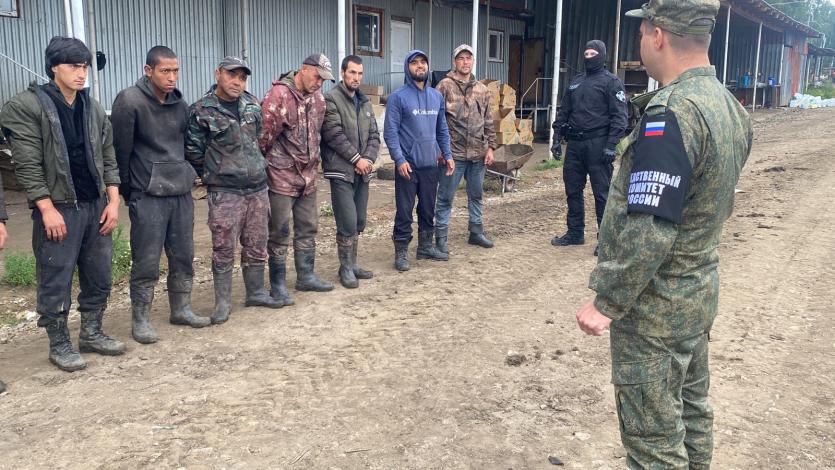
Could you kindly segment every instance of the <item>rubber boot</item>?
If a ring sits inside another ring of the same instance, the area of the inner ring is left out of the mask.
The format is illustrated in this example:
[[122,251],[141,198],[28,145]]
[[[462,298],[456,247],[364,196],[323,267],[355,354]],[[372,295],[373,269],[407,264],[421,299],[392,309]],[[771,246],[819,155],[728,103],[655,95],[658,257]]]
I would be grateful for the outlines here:
[[251,263],[246,265],[242,266],[242,272],[246,293],[245,307],[255,306],[276,309],[283,307],[283,301],[272,298],[264,288],[264,263]]
[[358,287],[358,282],[354,272],[352,260],[353,252],[353,237],[344,237],[337,235],[337,244],[338,256],[340,265],[338,273],[340,282],[344,288],[353,289]]
[[195,328],[202,328],[211,325],[210,318],[197,315],[191,309],[191,292],[172,292],[170,289],[168,293],[169,298],[170,312],[169,320],[171,324],[178,325],[186,325]]
[[79,353],[73,349],[70,338],[67,322],[66,312],[63,315],[56,318],[52,318],[47,320],[43,323],[39,321],[39,326],[44,326],[47,332],[49,340],[49,359],[55,366],[64,371],[71,372],[84,369],[87,365]]
[[355,277],[359,280],[365,280],[373,278],[373,272],[366,270],[362,269],[358,264],[357,260],[358,246],[358,235],[355,234],[353,237],[352,254],[352,262],[353,270]]
[[551,241],[551,245],[555,246],[583,245],[585,243],[584,236],[581,235],[577,236],[567,232],[564,236],[555,236]]
[[315,260],[315,248],[310,248],[306,249],[294,249],[294,258],[297,276],[297,280],[294,288],[299,291],[306,291],[325,292],[333,290],[333,284],[323,281],[316,276],[314,272]]
[[449,254],[448,243],[448,228],[435,228],[435,245],[437,250],[447,255]]
[[102,355],[113,356],[120,355],[125,353],[126,347],[124,343],[108,336],[102,331],[102,321],[104,309],[96,311],[80,311],[81,323],[79,338],[79,352],[94,352]]
[[495,244],[485,236],[483,230],[483,225],[470,225],[470,232],[468,242],[468,244],[473,245],[479,246],[485,248],[492,248]]
[[394,240],[395,252],[395,259],[394,263],[395,267],[398,271],[404,272],[410,270],[410,263],[408,257],[408,251],[409,241],[402,241]]
[[146,344],[151,344],[158,341],[158,336],[150,322],[150,315],[151,303],[146,303],[132,302],[132,336],[137,343]]
[[433,244],[433,240],[434,231],[429,231],[419,232],[419,241],[416,253],[416,259],[428,259],[436,261],[446,261],[449,259],[448,255],[436,249]]
[[213,284],[215,295],[215,305],[213,313],[210,318],[211,324],[221,324],[227,321],[231,312],[232,274],[231,267],[226,270],[222,271],[215,269],[212,270],[213,276]]
[[283,306],[291,306],[295,303],[286,286],[286,262],[284,256],[278,257],[269,257],[269,268],[270,294],[274,299],[282,301]]

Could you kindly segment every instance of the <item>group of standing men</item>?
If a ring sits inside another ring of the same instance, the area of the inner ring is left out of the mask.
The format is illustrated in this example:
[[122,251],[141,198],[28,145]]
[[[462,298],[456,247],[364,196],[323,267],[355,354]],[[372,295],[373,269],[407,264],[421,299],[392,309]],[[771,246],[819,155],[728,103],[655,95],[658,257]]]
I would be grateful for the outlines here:
[[[372,104],[360,89],[363,73],[362,58],[351,55],[341,62],[342,81],[325,95],[320,90],[325,80],[335,81],[329,59],[321,53],[308,56],[300,68],[276,79],[261,103],[245,89],[251,70],[243,59],[226,56],[214,71],[215,84],[189,108],[176,86],[181,65],[175,53],[166,46],[154,46],[147,54],[142,78],[116,96],[110,118],[84,88],[92,52],[77,38],[53,37],[45,51],[45,69],[51,81],[44,85],[33,84],[2,107],[0,126],[12,145],[16,173],[33,211],[33,252],[36,259],[38,325],[47,329],[50,361],[63,371],[83,370],[87,364],[72,345],[67,324],[74,270],[79,269],[80,351],[120,356],[127,347],[103,331],[102,322],[111,288],[112,233],[118,223],[119,195],[126,201],[130,216],[132,338],[143,345],[159,341],[150,314],[164,250],[168,260],[167,286],[171,323],[199,328],[227,321],[232,309],[232,271],[239,244],[247,306],[277,308],[295,304],[286,285],[286,257],[292,236],[297,291],[332,291],[333,285],[315,276],[314,267],[319,210],[316,201],[318,164],[322,163],[324,177],[329,180],[337,233],[340,284],[353,289],[374,275],[357,264],[358,237],[365,229],[369,187],[381,144]],[[470,243],[489,248],[493,243],[484,236],[481,214],[481,191],[485,160],[489,165],[495,143],[486,89],[472,77],[473,50],[465,45],[455,50],[455,67],[436,90],[428,86],[428,56],[419,50],[408,53],[405,85],[390,96],[384,134],[398,169],[396,184],[397,215],[393,237],[398,271],[410,268],[405,250],[411,239],[412,211],[418,198],[419,236],[417,259],[448,260],[448,225],[454,191],[462,176],[469,182]],[[215,306],[210,318],[192,311],[194,202],[190,191],[198,178],[207,187]],[[4,200],[0,199],[0,250],[6,241]],[[269,266],[269,292],[264,288],[265,267]],[[435,208],[439,182],[441,189],[436,223]]]

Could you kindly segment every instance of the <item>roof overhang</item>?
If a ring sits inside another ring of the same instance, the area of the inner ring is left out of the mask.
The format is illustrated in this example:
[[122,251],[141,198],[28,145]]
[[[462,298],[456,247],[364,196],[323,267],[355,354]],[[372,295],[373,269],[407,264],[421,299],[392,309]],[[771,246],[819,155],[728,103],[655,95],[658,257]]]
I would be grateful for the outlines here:
[[818,38],[823,34],[805,24],[801,23],[763,0],[728,0],[721,2],[726,5],[730,4],[732,12],[737,14],[757,23],[761,22],[770,28],[778,31],[795,30],[809,37]]

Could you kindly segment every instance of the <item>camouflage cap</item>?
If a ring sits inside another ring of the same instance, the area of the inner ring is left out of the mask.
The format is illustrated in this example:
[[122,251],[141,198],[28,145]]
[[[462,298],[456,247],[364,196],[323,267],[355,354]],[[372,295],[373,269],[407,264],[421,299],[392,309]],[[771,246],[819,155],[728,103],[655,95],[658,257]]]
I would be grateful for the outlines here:
[[331,62],[323,53],[313,53],[304,60],[303,65],[315,66],[321,78],[327,80],[335,81],[333,76]]
[[720,5],[719,0],[651,0],[647,3],[644,3],[640,9],[630,10],[624,15],[631,17],[646,19],[654,25],[662,29],[678,35],[703,35],[712,33]]
[[217,68],[229,71],[239,69],[244,69],[247,75],[251,75],[251,70],[246,62],[242,59],[238,57],[232,56],[227,56],[222,59]]
[[452,55],[455,60],[461,52],[468,52],[472,55],[474,56],[475,55],[473,49],[470,45],[466,44],[462,44],[457,47],[454,50]]

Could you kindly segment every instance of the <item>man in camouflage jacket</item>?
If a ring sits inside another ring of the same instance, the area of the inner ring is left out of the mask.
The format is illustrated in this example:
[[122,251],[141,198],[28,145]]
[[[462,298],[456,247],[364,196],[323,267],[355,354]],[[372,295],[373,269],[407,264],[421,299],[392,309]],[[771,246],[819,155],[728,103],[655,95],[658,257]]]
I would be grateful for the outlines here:
[[315,250],[315,237],[318,230],[318,209],[316,201],[317,168],[320,161],[320,132],[325,112],[325,101],[320,89],[325,80],[333,80],[331,64],[326,55],[316,53],[307,57],[298,71],[289,72],[273,83],[262,102],[263,124],[258,141],[261,150],[267,159],[271,212],[269,240],[268,244],[271,294],[288,305],[293,303],[285,286],[285,259],[290,240],[289,225],[291,214],[293,218],[293,235],[294,257],[297,276],[296,289],[302,291],[328,291],[333,289],[333,285],[319,279],[314,272]]
[[471,74],[474,62],[472,48],[464,43],[453,51],[453,69],[434,87],[443,95],[445,102],[445,112],[450,135],[453,158],[456,162],[454,174],[447,176],[441,169],[435,217],[435,235],[437,248],[445,253],[449,253],[447,241],[449,223],[455,192],[462,178],[466,180],[469,220],[469,244],[490,248],[494,245],[484,234],[482,215],[483,182],[486,166],[493,164],[493,150],[497,147],[495,136],[493,119],[491,114],[489,90]]
[[649,75],[665,86],[656,92],[636,99],[645,113],[638,126],[617,146],[623,162],[612,186],[600,233],[598,265],[591,276],[590,288],[596,291],[596,298],[577,313],[578,326],[587,334],[600,335],[611,324],[612,375],[622,438],[630,468],[708,469],[711,461],[713,412],[709,404],[708,336],[718,308],[718,250],[723,224],[732,212],[735,186],[751,149],[752,131],[749,115],[717,80],[707,52],[720,1],[716,0],[654,0],[626,15],[641,17],[641,54]]
[[269,214],[269,203],[265,160],[257,144],[257,138],[261,123],[261,109],[256,98],[244,90],[251,70],[241,58],[225,57],[215,71],[216,84],[199,100],[190,107],[185,147],[186,157],[201,173],[204,184],[208,187],[209,225],[212,235],[212,267],[215,295],[215,309],[211,319],[213,324],[226,322],[231,311],[231,284],[235,252],[239,239],[242,246],[241,265],[246,294],[245,306],[283,307],[283,301],[272,298],[263,288],[264,269],[267,259],[267,237]]

